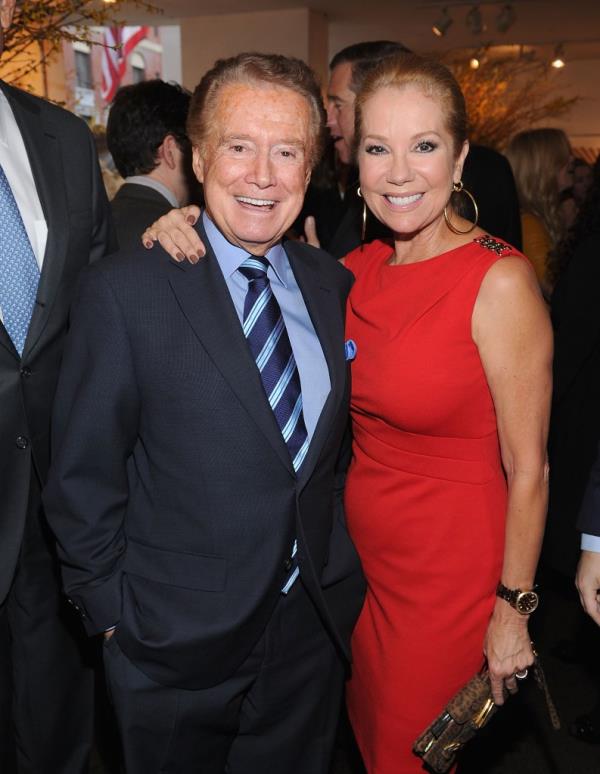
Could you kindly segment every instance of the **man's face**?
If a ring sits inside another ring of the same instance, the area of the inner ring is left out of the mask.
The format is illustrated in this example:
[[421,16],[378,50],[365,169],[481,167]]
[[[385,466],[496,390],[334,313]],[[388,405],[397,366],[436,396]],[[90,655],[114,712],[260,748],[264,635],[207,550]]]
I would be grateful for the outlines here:
[[282,237],[300,212],[310,176],[310,161],[312,145],[310,110],[307,100],[290,89],[269,85],[230,84],[221,89],[211,123],[212,130],[204,148],[194,147],[193,156],[194,173],[203,184],[207,212],[227,240],[255,254],[262,255]]
[[350,88],[352,77],[352,63],[344,62],[333,68],[330,75],[327,99],[327,125],[331,134],[339,160],[345,164],[350,164],[352,160],[352,150],[354,138],[355,94]]
[[4,34],[10,26],[15,6],[16,0],[0,0],[0,55],[4,48]]

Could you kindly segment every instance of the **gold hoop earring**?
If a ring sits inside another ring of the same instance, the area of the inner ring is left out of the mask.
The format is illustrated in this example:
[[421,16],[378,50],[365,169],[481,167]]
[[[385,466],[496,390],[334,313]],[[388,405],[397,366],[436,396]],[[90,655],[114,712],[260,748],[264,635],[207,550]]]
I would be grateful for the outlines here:
[[447,210],[447,204],[444,208],[443,213],[446,224],[453,233],[461,235],[467,234],[476,228],[478,222],[479,214],[478,206],[474,197],[464,186],[462,180],[457,183],[453,183],[452,193],[464,193],[470,200],[473,206],[475,216],[475,220],[468,229],[464,230],[457,229],[450,221]]
[[[366,202],[363,201],[362,217],[361,240],[361,244],[364,244],[366,235],[367,218],[368,212]],[[357,194],[359,198],[363,199],[362,192],[360,186],[357,189]]]

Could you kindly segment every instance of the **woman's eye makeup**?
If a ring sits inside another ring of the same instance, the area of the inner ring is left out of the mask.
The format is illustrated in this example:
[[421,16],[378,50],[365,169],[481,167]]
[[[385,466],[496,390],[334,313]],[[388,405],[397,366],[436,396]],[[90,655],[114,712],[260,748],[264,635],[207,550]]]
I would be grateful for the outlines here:
[[415,145],[416,150],[423,153],[427,153],[432,151],[437,148],[437,143],[429,140],[421,140]]
[[366,153],[374,155],[379,155],[385,152],[385,148],[381,145],[375,144],[367,144],[365,148]]

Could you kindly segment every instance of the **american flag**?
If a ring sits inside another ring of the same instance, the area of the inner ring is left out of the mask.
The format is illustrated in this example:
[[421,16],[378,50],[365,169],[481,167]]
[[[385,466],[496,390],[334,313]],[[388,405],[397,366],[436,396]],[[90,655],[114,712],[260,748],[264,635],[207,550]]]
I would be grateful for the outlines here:
[[101,96],[107,104],[111,102],[119,86],[125,72],[127,59],[129,54],[141,40],[148,35],[148,26],[117,26],[104,29],[104,45],[102,61],[102,73]]

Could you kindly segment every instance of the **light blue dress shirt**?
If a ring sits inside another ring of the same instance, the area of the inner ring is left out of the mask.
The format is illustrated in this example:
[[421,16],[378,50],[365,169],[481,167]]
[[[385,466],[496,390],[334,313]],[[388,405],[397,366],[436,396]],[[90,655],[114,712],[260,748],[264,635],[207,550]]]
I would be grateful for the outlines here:
[[582,533],[581,538],[581,549],[584,550],[600,553],[600,536],[593,535]]
[[[267,273],[273,292],[280,306],[298,369],[302,394],[304,420],[310,441],[331,387],[329,372],[325,358],[301,292],[282,244],[277,244],[265,253],[270,265]],[[249,281],[237,270],[250,253],[245,250],[228,242],[204,211],[203,223],[207,236],[225,280],[241,324],[243,320],[244,303]]]

